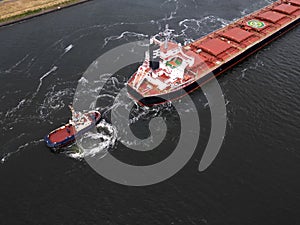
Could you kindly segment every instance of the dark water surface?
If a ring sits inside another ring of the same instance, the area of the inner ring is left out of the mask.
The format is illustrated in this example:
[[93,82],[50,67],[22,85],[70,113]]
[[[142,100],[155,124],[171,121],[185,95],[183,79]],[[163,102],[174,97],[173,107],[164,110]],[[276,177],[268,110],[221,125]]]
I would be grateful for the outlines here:
[[[93,171],[85,162],[71,158],[63,154],[52,154],[45,146],[42,139],[45,134],[65,122],[70,115],[66,106],[71,102],[79,79],[87,68],[98,56],[119,45],[131,41],[141,40],[161,31],[167,21],[179,36],[179,41],[197,38],[270,3],[266,0],[253,0],[247,1],[235,0],[221,1],[209,0],[199,1],[195,0],[141,1],[118,0],[114,1],[93,1],[6,27],[0,28],[0,144],[0,179],[0,224],[107,224],[120,225],[189,224],[234,225],[300,224],[300,183],[299,178],[300,164],[299,143],[300,105],[299,88],[300,80],[299,57],[300,28],[296,28],[234,68],[218,79],[227,103],[228,126],[224,143],[218,156],[209,169],[198,173],[198,165],[207,142],[210,128],[210,113],[203,94],[200,90],[191,95],[197,104],[201,121],[201,136],[195,155],[180,172],[165,182],[147,187],[127,187],[110,182]],[[169,151],[179,133],[175,118],[167,139],[160,151],[153,154],[151,160],[162,159]],[[119,142],[113,148],[114,154],[123,156],[127,161],[135,160]],[[164,115],[172,121],[172,110]],[[125,83],[128,77],[124,76],[120,83]]]

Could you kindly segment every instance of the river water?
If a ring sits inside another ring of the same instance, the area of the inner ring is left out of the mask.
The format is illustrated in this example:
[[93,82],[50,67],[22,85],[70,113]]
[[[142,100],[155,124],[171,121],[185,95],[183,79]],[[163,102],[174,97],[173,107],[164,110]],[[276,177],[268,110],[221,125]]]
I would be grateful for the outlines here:
[[[220,152],[211,166],[203,172],[198,172],[198,166],[209,136],[210,126],[210,111],[202,91],[193,92],[192,99],[196,102],[201,122],[201,135],[195,154],[185,167],[173,177],[161,183],[146,187],[132,187],[119,185],[100,176],[83,160],[75,159],[67,154],[52,154],[43,143],[43,136],[69,119],[70,115],[67,106],[73,99],[77,84],[82,81],[82,74],[96,58],[117,46],[132,41],[142,40],[161,31],[167,22],[178,36],[178,40],[183,42],[200,37],[272,2],[268,0],[231,0],[225,1],[205,0],[131,1],[127,0],[109,1],[99,0],[72,7],[16,24],[0,28],[0,144],[0,170],[1,184],[0,224],[110,224],[114,225],[153,224],[212,224],[244,224],[299,224],[300,194],[299,171],[300,167],[299,140],[300,109],[299,86],[300,82],[299,55],[300,28],[296,28],[221,76],[218,80],[225,97],[228,118],[226,136]],[[171,120],[169,134],[160,149],[147,157],[131,154],[119,143],[115,134],[108,140],[116,142],[103,150],[111,150],[117,156],[135,164],[159,161],[171,153],[179,128],[172,119],[173,109],[156,108],[149,111],[151,115],[162,112],[167,120]],[[118,85],[123,86],[130,75],[123,72],[118,78]],[[148,136],[142,125],[135,128],[139,136]],[[137,124],[145,122],[139,120],[139,110],[136,116]]]

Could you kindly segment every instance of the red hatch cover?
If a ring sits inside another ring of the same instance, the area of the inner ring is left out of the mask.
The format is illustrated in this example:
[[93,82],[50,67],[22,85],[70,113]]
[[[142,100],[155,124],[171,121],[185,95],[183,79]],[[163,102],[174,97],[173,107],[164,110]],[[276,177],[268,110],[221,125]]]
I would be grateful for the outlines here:
[[291,14],[298,10],[299,8],[295,6],[287,4],[283,4],[279,5],[273,8],[273,10],[274,10],[285,13],[290,14]]
[[287,2],[300,6],[300,0],[290,0]]
[[214,39],[210,39],[210,40],[206,42],[201,44],[199,47],[210,53],[211,53],[216,56],[224,52],[232,47],[232,46],[225,42],[215,38]]
[[280,13],[272,11],[268,11],[266,12],[261,14],[256,17],[269,21],[270,21],[274,23],[275,23],[282,19],[282,18],[286,17],[286,16]]
[[244,30],[240,28],[236,27],[237,28],[230,29],[226,31],[223,34],[222,32],[222,36],[223,36],[230,39],[235,41],[239,43],[240,43],[248,38],[253,35],[253,34]]

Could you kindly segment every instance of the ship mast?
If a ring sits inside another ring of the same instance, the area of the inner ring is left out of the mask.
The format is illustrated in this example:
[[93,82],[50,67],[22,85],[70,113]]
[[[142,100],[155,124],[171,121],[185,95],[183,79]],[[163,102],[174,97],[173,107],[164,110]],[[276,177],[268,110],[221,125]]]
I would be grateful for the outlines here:
[[171,35],[174,30],[170,29],[169,30],[169,26],[170,25],[166,24],[165,29],[161,34],[164,38],[165,36],[164,47],[166,50],[168,47],[168,43],[170,39]]
[[150,39],[149,51],[150,61],[149,59],[149,64],[150,68],[154,71],[158,69],[160,66],[160,43],[158,46],[157,41],[164,44],[164,48],[167,52],[168,47],[168,43],[171,38],[172,32],[175,30],[169,29],[169,24],[166,24],[165,29],[164,31],[159,33],[159,37],[160,36],[164,39],[164,43],[163,41],[159,41],[154,37]]

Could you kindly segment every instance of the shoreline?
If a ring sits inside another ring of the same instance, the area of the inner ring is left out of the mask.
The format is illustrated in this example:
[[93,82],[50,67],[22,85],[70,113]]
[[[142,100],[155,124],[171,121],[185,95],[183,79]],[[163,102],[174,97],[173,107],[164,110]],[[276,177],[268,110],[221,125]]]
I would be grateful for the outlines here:
[[82,4],[92,0],[71,0],[63,3],[59,3],[55,5],[48,7],[42,8],[44,7],[34,9],[32,10],[25,11],[19,14],[15,15],[11,17],[6,18],[1,22],[0,23],[0,27],[8,26],[9,25],[24,21],[32,18],[37,17],[66,8],[77,5]]

